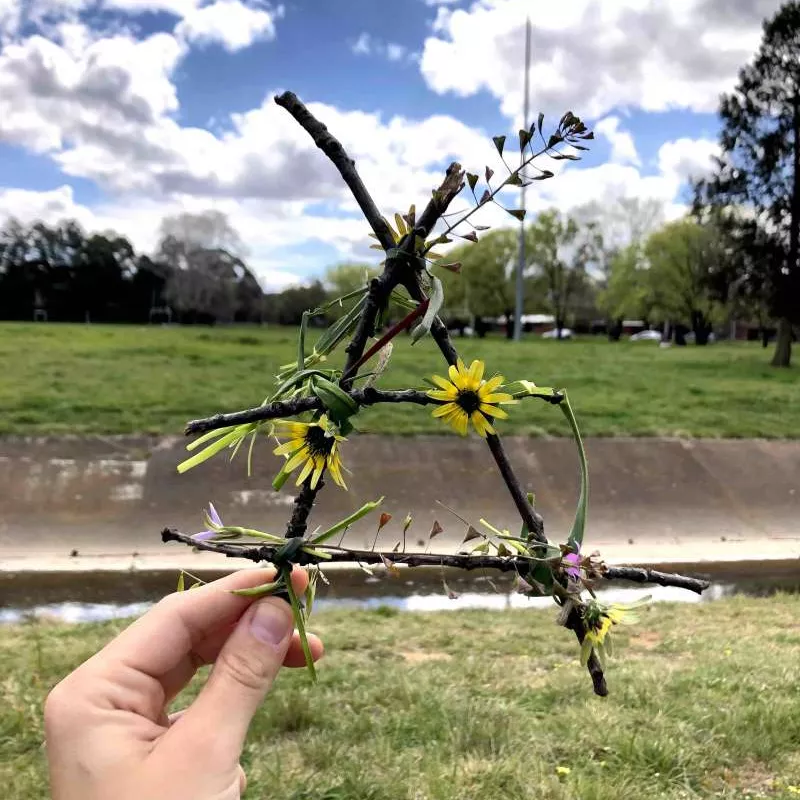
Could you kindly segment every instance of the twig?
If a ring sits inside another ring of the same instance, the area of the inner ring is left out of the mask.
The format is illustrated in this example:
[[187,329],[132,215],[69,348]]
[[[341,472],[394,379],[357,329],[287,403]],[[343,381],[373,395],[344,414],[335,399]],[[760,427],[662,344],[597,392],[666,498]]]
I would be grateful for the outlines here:
[[546,543],[547,539],[544,534],[544,526],[542,518],[530,504],[514,472],[499,438],[496,434],[489,434],[486,438],[487,443],[520,515],[529,532],[540,542]]
[[315,143],[328,157],[337,169],[353,195],[381,245],[387,250],[395,245],[391,234],[377,207],[362,181],[355,168],[355,162],[347,154],[340,142],[330,133],[325,125],[315,118],[294,93],[288,91],[274,98],[276,104],[287,110],[304,130],[309,134]]
[[[306,397],[292,400],[280,401],[235,412],[218,414],[188,422],[185,427],[185,434],[190,435],[203,433],[220,428],[295,416],[308,411],[324,409],[324,404],[316,397]],[[402,390],[379,390],[371,387],[363,390],[354,390],[348,393],[360,406],[369,406],[385,403],[409,403],[419,405],[431,405],[439,403],[424,392],[410,389]],[[552,396],[531,395],[531,397],[553,404],[561,403],[564,395],[557,393]]]
[[[315,564],[338,563],[350,563],[381,564],[387,561],[412,567],[445,567],[465,570],[490,569],[505,572],[525,573],[530,565],[530,560],[520,557],[464,554],[408,553],[344,548],[325,544],[315,547],[328,554],[331,558],[322,558],[300,551],[294,557],[293,562],[302,566]],[[176,541],[201,550],[257,562],[271,562],[279,546],[235,544],[223,541],[217,542],[194,540],[191,536],[166,527],[162,532],[162,542]],[[665,586],[674,586],[700,594],[710,586],[708,581],[677,574],[658,572],[638,567],[608,567],[603,574],[604,580],[631,580],[629,573],[634,571],[651,575],[653,580],[640,580],[641,583],[655,583]]]

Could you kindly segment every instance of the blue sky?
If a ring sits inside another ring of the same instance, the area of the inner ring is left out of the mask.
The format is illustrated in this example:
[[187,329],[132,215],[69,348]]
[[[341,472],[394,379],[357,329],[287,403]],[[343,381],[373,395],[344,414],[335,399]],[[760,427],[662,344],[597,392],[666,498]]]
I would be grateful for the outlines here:
[[[733,87],[738,67],[751,57],[760,39],[761,20],[780,5],[773,0],[580,0],[550,8],[532,0],[394,0],[291,0],[280,5],[251,0],[11,0],[0,5],[0,216],[52,221],[73,216],[89,229],[118,229],[144,251],[154,249],[163,217],[213,208],[225,212],[246,245],[248,259],[268,287],[276,288],[317,275],[337,260],[370,258],[366,229],[332,169],[287,114],[272,103],[273,92],[289,89],[298,94],[347,146],[385,214],[423,203],[451,158],[477,170],[493,158],[490,135],[515,132],[522,119],[522,59],[526,13],[533,22],[532,107],[554,121],[569,108],[597,131],[591,151],[579,165],[570,164],[528,195],[530,214],[554,205],[566,213],[590,201],[608,207],[619,197],[653,198],[662,204],[666,218],[681,214],[687,178],[707,169],[716,147],[718,95]],[[509,224],[507,216],[488,210],[490,225]]]

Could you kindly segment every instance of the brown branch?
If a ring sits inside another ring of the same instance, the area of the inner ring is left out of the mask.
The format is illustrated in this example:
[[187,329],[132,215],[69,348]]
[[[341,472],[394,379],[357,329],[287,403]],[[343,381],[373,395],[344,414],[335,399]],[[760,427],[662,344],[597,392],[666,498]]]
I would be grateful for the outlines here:
[[[608,690],[602,667],[594,651],[592,651],[587,662],[587,666],[593,685],[594,693],[599,696],[604,697],[608,695]],[[567,619],[565,627],[566,627],[574,632],[579,643],[582,644],[586,634],[585,626],[582,618],[578,610],[573,607]]]
[[[327,563],[348,563],[381,564],[387,561],[412,567],[446,567],[466,570],[491,569],[501,572],[526,573],[530,566],[530,560],[517,556],[474,555],[465,553],[446,554],[428,553],[402,553],[386,551],[353,549],[323,544],[316,547],[331,557],[323,558],[301,551],[296,553],[292,562],[302,566],[318,564],[323,566]],[[162,542],[176,541],[198,549],[255,562],[272,562],[280,546],[245,544],[237,544],[225,541],[215,542],[195,539],[172,528],[165,528],[162,532]],[[656,572],[644,568],[630,567],[618,568],[608,567],[602,576],[606,581],[630,580],[629,569],[653,574],[651,582],[666,586],[674,586],[700,594],[710,586],[708,581],[679,574]]]
[[298,123],[311,137],[318,148],[322,150],[338,170],[353,195],[381,245],[387,250],[394,246],[393,239],[386,223],[356,170],[354,160],[350,158],[339,141],[331,134],[323,123],[316,119],[294,93],[288,91],[274,98],[275,102],[289,112]]

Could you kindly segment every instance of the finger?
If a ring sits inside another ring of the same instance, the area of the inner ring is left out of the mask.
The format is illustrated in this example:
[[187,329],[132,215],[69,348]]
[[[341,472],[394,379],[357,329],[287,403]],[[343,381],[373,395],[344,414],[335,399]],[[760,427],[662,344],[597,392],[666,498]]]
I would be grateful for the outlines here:
[[[293,668],[306,667],[305,655],[303,651],[299,633],[294,632],[289,648],[283,662],[283,666]],[[322,641],[314,634],[308,633],[307,637],[313,661],[317,662],[324,656],[324,647]]]
[[[94,672],[103,675],[112,686],[122,675],[131,676],[123,696],[125,705],[152,719],[158,719],[167,700],[172,698],[190,679],[203,659],[196,654],[196,649],[203,649],[204,642],[222,630],[225,638],[255,598],[231,594],[231,589],[250,588],[272,580],[275,574],[274,569],[245,569],[237,572],[199,588],[169,595],[124,631],[99,653],[76,670],[70,679],[96,685],[91,679]],[[304,592],[308,580],[306,571],[296,567],[292,574],[293,586],[298,593]],[[137,674],[153,680],[147,681],[136,679]]]
[[161,745],[169,750],[175,741],[182,752],[192,751],[212,769],[223,769],[238,761],[251,720],[272,684],[288,652],[293,633],[293,618],[288,604],[275,598],[264,598],[255,603],[243,616],[220,652],[208,681],[197,698],[176,724],[165,735]]
[[246,774],[240,764],[238,767],[239,790],[239,794],[242,795],[245,793],[247,786],[247,779]]

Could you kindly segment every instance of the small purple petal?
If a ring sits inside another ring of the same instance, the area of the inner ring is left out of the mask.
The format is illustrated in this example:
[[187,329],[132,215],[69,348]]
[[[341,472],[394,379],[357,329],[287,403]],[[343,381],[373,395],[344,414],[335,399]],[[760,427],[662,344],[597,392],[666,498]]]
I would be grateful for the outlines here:
[[222,522],[213,504],[209,502],[209,517],[213,524],[220,527],[224,527]]
[[580,568],[581,556],[577,553],[570,553],[563,557],[563,562],[564,562],[570,565],[564,569],[566,574],[576,580],[580,579]]
[[203,541],[207,540],[212,539],[216,536],[216,532],[211,530],[207,530],[195,534],[190,537],[194,540],[198,540]]

